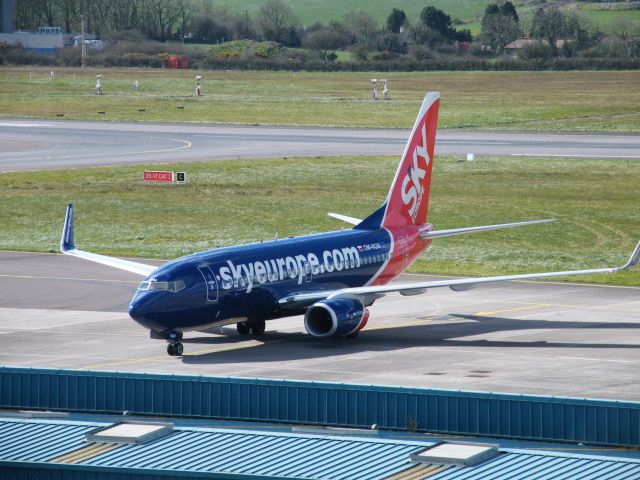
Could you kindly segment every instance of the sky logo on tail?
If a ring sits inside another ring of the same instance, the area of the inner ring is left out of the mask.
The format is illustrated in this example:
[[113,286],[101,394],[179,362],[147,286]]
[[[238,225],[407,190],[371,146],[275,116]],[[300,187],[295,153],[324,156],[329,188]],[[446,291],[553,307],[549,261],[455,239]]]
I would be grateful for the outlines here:
[[[408,212],[413,222],[415,222],[418,211],[418,206],[420,205],[425,189],[421,180],[425,178],[430,160],[427,149],[427,144],[426,123],[423,123],[421,131],[422,141],[422,145],[418,144],[414,149],[412,157],[413,163],[408,165],[407,173],[403,180],[401,192],[403,204],[409,207]],[[423,159],[424,164],[424,168],[421,168],[419,159]]]
[[426,96],[407,143],[399,166],[388,194],[383,218],[381,223],[383,227],[392,228],[425,223],[427,218],[429,196],[439,104],[439,95],[433,91]]

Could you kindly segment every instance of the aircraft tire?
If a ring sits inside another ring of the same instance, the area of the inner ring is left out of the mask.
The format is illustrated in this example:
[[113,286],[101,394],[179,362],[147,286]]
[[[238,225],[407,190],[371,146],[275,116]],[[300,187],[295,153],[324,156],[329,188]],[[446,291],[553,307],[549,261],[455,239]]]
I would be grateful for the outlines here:
[[182,356],[184,351],[184,347],[182,343],[176,343],[174,347],[174,355],[177,356]]
[[263,335],[266,329],[265,321],[253,321],[255,322],[251,322],[250,327],[251,329],[251,333],[256,336],[260,336]]
[[237,326],[237,332],[241,335],[247,335],[251,332],[251,328],[247,322],[238,322],[236,326]]
[[173,356],[177,355],[176,354],[175,344],[171,343],[170,342],[167,346],[167,351],[168,355]]

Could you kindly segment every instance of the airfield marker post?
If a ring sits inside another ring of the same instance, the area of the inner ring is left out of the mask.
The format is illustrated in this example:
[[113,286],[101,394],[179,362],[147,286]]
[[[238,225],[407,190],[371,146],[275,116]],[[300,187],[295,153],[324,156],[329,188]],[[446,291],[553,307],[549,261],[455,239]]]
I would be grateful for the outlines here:
[[95,93],[96,95],[100,95],[104,94],[102,92],[101,86],[102,88],[101,81],[102,77],[103,79],[103,75],[99,75],[101,74],[97,75],[96,76],[96,82]]

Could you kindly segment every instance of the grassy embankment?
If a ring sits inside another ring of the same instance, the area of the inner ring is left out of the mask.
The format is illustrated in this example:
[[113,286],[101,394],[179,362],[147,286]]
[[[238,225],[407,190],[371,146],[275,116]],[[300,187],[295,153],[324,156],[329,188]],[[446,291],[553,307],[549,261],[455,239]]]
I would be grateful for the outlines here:
[[[639,132],[640,128],[640,72],[521,72],[342,73],[204,71],[203,97],[194,97],[196,71],[139,70],[135,69],[100,70],[104,75],[103,84],[104,96],[94,96],[96,70],[56,69],[56,80],[49,80],[49,68],[2,68],[0,72],[0,117],[55,118],[58,113],[67,119],[301,125],[410,128],[425,92],[438,89],[442,94],[442,106],[438,127],[507,130]],[[370,101],[370,78],[389,78],[392,101]],[[138,92],[131,87],[134,79],[142,85]]]
[[[190,184],[183,186],[142,185],[143,166],[43,171],[0,174],[0,250],[57,251],[66,202],[73,201],[76,206],[76,240],[82,249],[116,255],[168,258],[216,246],[272,239],[277,232],[280,237],[342,228],[342,223],[326,216],[328,210],[361,217],[371,212],[383,200],[397,165],[397,157],[305,158],[183,164],[172,168],[189,172]],[[449,157],[438,157],[434,165],[430,220],[438,229],[532,219],[558,218],[558,223],[437,240],[412,270],[418,272],[463,275],[479,275],[621,265],[640,237],[640,163],[629,161],[487,158],[472,163]],[[584,277],[579,280],[622,285],[640,285],[640,268],[619,274]]]

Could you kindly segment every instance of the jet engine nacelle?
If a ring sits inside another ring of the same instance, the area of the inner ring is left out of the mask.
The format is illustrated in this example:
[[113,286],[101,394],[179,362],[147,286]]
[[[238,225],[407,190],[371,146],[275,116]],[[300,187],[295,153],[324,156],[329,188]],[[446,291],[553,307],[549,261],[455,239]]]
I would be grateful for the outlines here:
[[334,298],[317,302],[307,309],[304,319],[306,329],[309,334],[315,337],[340,337],[357,334],[366,324],[368,319],[369,313],[362,303],[357,300],[344,298]]

